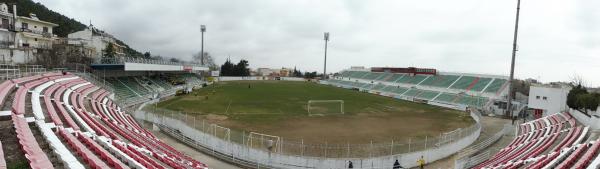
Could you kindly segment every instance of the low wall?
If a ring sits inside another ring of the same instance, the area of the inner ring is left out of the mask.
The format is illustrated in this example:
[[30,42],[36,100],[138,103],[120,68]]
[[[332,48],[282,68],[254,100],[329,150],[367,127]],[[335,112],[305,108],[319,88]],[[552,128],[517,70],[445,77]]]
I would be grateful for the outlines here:
[[[263,76],[220,76],[222,77],[217,77],[217,80],[220,81],[234,81],[253,80],[277,80],[273,77]],[[280,77],[279,79],[283,81],[306,81],[306,79],[297,77]]]
[[297,77],[280,77],[280,80],[287,81],[306,81],[306,79]]
[[596,130],[600,129],[600,117],[596,116],[595,113],[591,113],[595,115],[593,115],[589,116],[577,110],[571,109],[569,112],[573,117],[586,126],[588,126],[592,129]]
[[[133,115],[136,119],[150,122],[162,129],[166,133],[191,146],[208,154],[212,154],[219,158],[224,158],[228,161],[255,168],[265,167],[270,168],[347,168],[348,161],[352,161],[355,168],[390,168],[395,160],[399,160],[403,167],[416,167],[416,160],[423,156],[427,163],[433,162],[447,157],[470,145],[479,137],[481,130],[480,120],[481,116],[478,112],[472,112],[471,116],[477,123],[473,126],[474,132],[466,133],[459,138],[445,144],[437,145],[430,145],[431,148],[419,151],[384,156],[361,158],[342,158],[312,157],[297,155],[280,154],[275,152],[269,152],[263,149],[252,148],[244,144],[236,143],[216,134],[208,133],[202,131],[188,125],[182,115],[169,117],[138,110]],[[460,133],[462,131],[455,131]]]
[[233,81],[250,80],[267,80],[267,78],[260,76],[222,76],[217,78],[219,82],[220,81]]

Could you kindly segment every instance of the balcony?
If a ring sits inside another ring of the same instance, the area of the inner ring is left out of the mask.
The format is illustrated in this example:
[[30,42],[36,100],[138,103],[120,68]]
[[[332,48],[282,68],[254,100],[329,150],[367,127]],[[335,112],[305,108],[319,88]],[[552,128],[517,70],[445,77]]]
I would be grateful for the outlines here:
[[51,38],[53,37],[53,33],[52,35],[51,33],[37,30],[32,30],[28,28],[24,28],[20,27],[22,28],[17,28],[18,31],[22,32],[26,32],[40,35],[45,38]]

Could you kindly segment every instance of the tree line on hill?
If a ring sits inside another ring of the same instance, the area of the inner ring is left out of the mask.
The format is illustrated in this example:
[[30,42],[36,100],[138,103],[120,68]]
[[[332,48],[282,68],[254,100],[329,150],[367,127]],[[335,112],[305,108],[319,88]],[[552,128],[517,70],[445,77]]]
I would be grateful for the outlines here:
[[[228,58],[224,64],[220,66],[220,76],[250,76],[249,62],[248,61],[243,59],[241,60],[236,64],[235,64],[229,59]],[[290,72],[289,76],[291,77],[310,78],[310,79],[315,78],[321,76],[321,75],[316,72],[317,71],[309,72],[304,72],[304,73],[298,69],[294,68],[294,70]],[[211,60],[212,62],[212,58],[210,58]]]
[[297,77],[311,79],[321,76],[322,75],[320,75],[315,71],[311,72],[305,71],[307,72],[301,73],[303,72],[299,70],[294,67],[294,69],[290,75],[292,77]]
[[[53,28],[53,33],[60,37],[67,37],[71,33],[83,30],[88,27],[86,25],[76,20],[49,9],[42,4],[38,2],[34,2],[31,0],[3,0],[9,7],[9,11],[12,11],[12,5],[17,5],[17,15],[22,16],[29,16],[30,13],[34,13],[40,20],[55,23],[59,25],[59,26]],[[124,53],[129,56],[135,57],[139,57],[144,56],[140,52],[132,48],[122,41],[116,38],[115,38],[118,45],[124,46]]]

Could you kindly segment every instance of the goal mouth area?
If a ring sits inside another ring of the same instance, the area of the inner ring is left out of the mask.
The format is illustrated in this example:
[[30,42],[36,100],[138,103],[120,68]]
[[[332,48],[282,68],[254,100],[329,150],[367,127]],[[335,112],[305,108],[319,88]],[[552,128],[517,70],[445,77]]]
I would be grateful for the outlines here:
[[317,116],[336,115],[343,115],[344,113],[344,101],[342,100],[309,100],[307,103],[307,108],[308,116]]

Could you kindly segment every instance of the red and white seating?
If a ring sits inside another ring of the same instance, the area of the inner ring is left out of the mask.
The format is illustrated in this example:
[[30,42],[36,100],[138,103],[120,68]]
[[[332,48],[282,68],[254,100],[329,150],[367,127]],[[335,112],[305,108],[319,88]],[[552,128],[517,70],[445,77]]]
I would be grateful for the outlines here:
[[[153,169],[174,168],[204,168],[208,166],[181,153],[159,140],[150,132],[139,125],[130,115],[125,113],[108,96],[108,92],[74,75],[58,73],[45,74],[10,80],[0,83],[0,105],[11,104],[11,118],[19,144],[24,153],[31,169],[45,169],[57,167],[52,165],[60,163],[65,168],[149,168]],[[11,103],[5,103],[7,97],[14,91],[14,98]],[[42,142],[48,145],[48,150],[43,150],[40,146]],[[3,157],[0,161],[0,169],[6,167]],[[25,107],[31,102],[31,110]],[[35,128],[30,128],[30,124],[36,124]],[[36,128],[40,132],[31,132]],[[52,158],[58,160],[50,162]],[[0,156],[3,153],[0,148]]]
[[[518,126],[516,138],[504,148],[494,155],[488,160],[473,168],[518,168],[526,165],[530,168],[541,168],[545,166],[553,164],[554,159],[561,157],[561,150],[569,148],[580,143],[587,135],[588,127],[577,127],[575,121],[570,115],[559,113],[522,124]],[[564,139],[557,143],[559,136],[564,134]],[[547,155],[541,155],[550,149]],[[572,165],[570,162],[563,165]],[[552,147],[553,144],[557,146]]]

